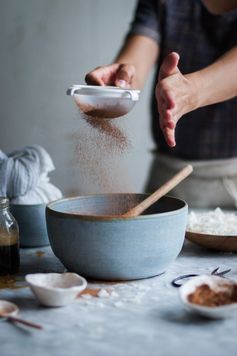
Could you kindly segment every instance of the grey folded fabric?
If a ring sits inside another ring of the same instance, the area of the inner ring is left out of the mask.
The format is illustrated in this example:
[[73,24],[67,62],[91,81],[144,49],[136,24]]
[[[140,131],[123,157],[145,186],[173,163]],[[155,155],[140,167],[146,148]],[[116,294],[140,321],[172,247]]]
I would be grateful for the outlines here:
[[49,182],[48,173],[55,169],[52,159],[46,150],[42,147],[38,145],[31,145],[23,148],[23,149],[14,151],[7,155],[2,151],[0,150],[0,196],[6,196],[10,199],[12,203],[19,204],[30,204],[47,203],[50,201],[60,198],[62,195],[61,191]]

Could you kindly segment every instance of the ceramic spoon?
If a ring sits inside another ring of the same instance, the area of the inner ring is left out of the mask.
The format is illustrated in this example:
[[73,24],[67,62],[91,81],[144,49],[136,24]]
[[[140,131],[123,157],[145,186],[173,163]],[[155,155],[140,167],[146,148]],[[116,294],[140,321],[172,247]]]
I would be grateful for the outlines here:
[[190,175],[193,170],[193,168],[191,165],[187,165],[157,190],[147,198],[127,212],[121,215],[121,217],[135,217],[139,215],[156,202],[162,197],[175,187],[189,175]]
[[0,317],[4,318],[10,321],[17,322],[36,329],[43,329],[43,327],[41,325],[30,322],[17,317],[14,315],[18,314],[19,310],[19,309],[16,305],[12,303],[7,301],[1,300],[0,303]]

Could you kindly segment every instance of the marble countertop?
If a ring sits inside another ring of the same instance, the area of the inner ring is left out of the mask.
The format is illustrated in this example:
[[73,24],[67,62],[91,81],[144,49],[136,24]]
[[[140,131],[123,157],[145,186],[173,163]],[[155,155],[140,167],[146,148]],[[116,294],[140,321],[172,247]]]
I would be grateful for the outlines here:
[[223,269],[232,268],[229,277],[237,280],[237,261],[236,254],[207,251],[188,242],[177,259],[163,275],[143,280],[117,283],[89,282],[88,288],[104,290],[108,293],[101,293],[101,297],[97,297],[87,294],[66,307],[48,308],[39,305],[24,281],[24,275],[28,273],[41,272],[63,272],[64,268],[49,247],[33,249],[21,249],[21,270],[17,278],[16,286],[23,287],[18,289],[5,288],[0,290],[0,298],[16,303],[20,309],[20,317],[40,324],[45,328],[41,331],[32,329],[1,320],[0,325],[0,352],[1,356],[28,355],[40,356],[45,355],[55,356],[66,355],[85,355],[89,356],[112,355],[136,356],[145,355],[179,356],[188,355],[194,356],[207,355],[211,356],[236,355],[237,341],[236,334],[237,316],[221,320],[210,320],[202,318],[185,311],[179,299],[178,290],[171,285],[171,280],[180,275],[189,273],[208,274],[217,267]]

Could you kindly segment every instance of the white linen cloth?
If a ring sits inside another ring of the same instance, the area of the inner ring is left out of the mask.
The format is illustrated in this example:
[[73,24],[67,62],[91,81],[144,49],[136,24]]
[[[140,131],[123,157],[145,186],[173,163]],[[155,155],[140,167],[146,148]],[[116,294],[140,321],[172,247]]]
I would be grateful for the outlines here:
[[61,191],[55,186],[49,182],[48,173],[55,169],[52,159],[46,150],[42,147],[38,145],[29,145],[20,150],[16,150],[7,155],[2,151],[0,149],[0,196],[7,196],[13,204],[34,204],[47,203],[62,197]]

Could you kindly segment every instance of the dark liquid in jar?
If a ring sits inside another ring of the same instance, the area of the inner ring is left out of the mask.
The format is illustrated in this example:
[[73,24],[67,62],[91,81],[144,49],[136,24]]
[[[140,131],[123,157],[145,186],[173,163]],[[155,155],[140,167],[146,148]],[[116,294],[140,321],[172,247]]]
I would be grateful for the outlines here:
[[18,243],[14,243],[16,244],[8,245],[0,245],[0,275],[13,274],[17,273],[19,269],[20,262],[19,249]]

